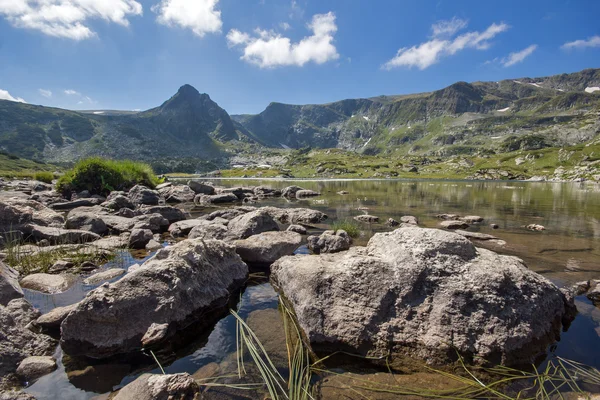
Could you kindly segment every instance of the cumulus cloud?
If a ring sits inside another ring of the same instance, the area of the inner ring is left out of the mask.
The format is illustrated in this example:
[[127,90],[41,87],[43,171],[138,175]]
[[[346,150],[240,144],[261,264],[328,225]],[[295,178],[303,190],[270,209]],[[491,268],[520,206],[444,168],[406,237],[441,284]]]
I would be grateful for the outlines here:
[[142,15],[143,10],[141,4],[134,0],[0,0],[0,16],[4,16],[10,24],[16,27],[37,30],[47,35],[75,40],[84,40],[95,36],[97,34],[88,27],[89,19],[99,19],[125,26],[129,26],[128,16]]
[[43,97],[50,98],[52,97],[52,91],[43,89],[38,89],[39,92]]
[[64,90],[64,92],[66,95],[75,96],[80,96],[82,95],[78,92],[74,90],[71,89],[68,89]]
[[171,27],[178,27],[191,30],[196,35],[200,37],[204,37],[206,33],[220,33],[222,26],[221,11],[216,9],[219,0],[162,0],[160,3],[153,6],[152,11],[158,14],[157,21],[161,24]]
[[593,48],[600,47],[600,36],[592,36],[587,39],[583,40],[579,40],[568,42],[560,47],[566,50],[573,49],[578,49]]
[[334,43],[334,36],[337,30],[335,13],[330,12],[326,14],[318,14],[314,15],[308,27],[313,34],[304,38],[297,43],[293,43],[290,39],[272,31],[256,29],[252,35],[233,29],[227,34],[227,40],[230,47],[242,46],[243,50],[242,60],[263,68],[271,68],[283,66],[302,66],[309,62],[320,64],[340,58]]
[[8,91],[0,89],[0,100],[6,100],[16,102],[25,103],[27,102],[23,99],[18,97],[13,97]]
[[536,50],[538,46],[534,44],[520,51],[510,53],[507,57],[502,60],[502,64],[506,67],[512,66],[523,61],[529,56]]
[[433,37],[428,41],[415,46],[402,48],[397,52],[396,56],[384,64],[382,68],[389,70],[399,67],[416,67],[423,70],[439,62],[442,57],[454,55],[463,50],[468,49],[487,50],[491,45],[490,40],[499,34],[509,29],[508,25],[504,23],[494,23],[482,32],[475,31],[466,33],[456,36],[456,34],[467,26],[466,20],[455,19],[448,21],[442,21],[437,23],[432,26]]

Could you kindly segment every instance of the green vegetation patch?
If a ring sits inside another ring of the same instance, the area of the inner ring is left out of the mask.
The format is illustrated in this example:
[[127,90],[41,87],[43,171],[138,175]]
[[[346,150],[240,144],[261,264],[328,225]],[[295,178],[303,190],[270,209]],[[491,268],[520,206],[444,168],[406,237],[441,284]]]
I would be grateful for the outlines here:
[[336,231],[341,229],[347,232],[350,237],[355,238],[360,236],[360,228],[359,224],[355,221],[346,219],[347,220],[341,220],[335,221],[332,225],[332,229]]
[[95,157],[80,161],[70,170],[65,173],[59,180],[57,184],[57,190],[63,193],[77,192],[87,190],[94,194],[106,195],[113,190],[127,190],[139,183],[152,189],[160,182],[152,169],[148,164],[126,160],[109,160]]

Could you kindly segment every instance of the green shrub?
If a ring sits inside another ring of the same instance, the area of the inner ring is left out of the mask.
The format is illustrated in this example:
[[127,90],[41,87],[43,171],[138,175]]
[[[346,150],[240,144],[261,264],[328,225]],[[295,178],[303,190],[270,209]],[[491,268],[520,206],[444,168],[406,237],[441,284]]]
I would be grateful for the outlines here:
[[336,231],[341,229],[347,232],[349,236],[355,238],[360,235],[360,227],[358,223],[353,220],[341,220],[333,222],[332,229]]
[[144,163],[127,160],[111,160],[95,157],[80,161],[70,170],[65,173],[59,180],[57,184],[57,190],[65,194],[87,190],[94,194],[106,195],[113,190],[128,190],[132,187],[138,184],[153,188],[160,182],[149,165]]
[[46,171],[37,171],[36,173],[35,171],[33,178],[36,180],[47,183],[52,183],[54,176],[52,172]]

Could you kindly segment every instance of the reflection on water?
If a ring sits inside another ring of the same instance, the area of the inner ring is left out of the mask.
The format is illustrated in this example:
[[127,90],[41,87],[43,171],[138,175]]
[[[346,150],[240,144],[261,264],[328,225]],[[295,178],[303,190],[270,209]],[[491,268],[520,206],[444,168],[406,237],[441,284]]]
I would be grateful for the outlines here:
[[[218,183],[224,186],[248,186],[263,185],[281,188],[294,184],[321,192],[322,196],[305,200],[266,199],[255,206],[308,207],[320,210],[328,214],[330,218],[326,223],[317,225],[308,231],[313,232],[328,228],[329,224],[337,219],[348,219],[366,212],[379,217],[381,221],[406,215],[416,216],[421,226],[434,227],[440,222],[435,215],[442,213],[483,216],[485,220],[484,224],[472,226],[469,230],[495,235],[506,242],[505,247],[479,243],[501,253],[517,255],[525,260],[530,268],[542,274],[562,286],[586,279],[600,279],[600,187],[596,185],[510,182],[361,181],[354,180],[329,181],[223,180]],[[551,349],[552,353],[600,368],[600,310],[583,297],[578,297],[577,302],[580,313],[558,344]],[[185,349],[171,365],[163,365],[167,373],[188,372],[192,374],[211,363],[226,364],[236,350],[234,317],[226,316],[218,322],[206,338],[197,341],[196,348]],[[83,385],[73,378],[78,372],[69,371],[70,381],[61,362],[57,371],[39,380],[27,390],[39,399],[88,399],[98,394],[76,388]],[[279,299],[271,286],[263,281],[249,285],[243,293],[238,306],[240,315],[245,319],[255,311],[277,309]],[[91,288],[79,282],[67,292],[57,295],[48,295],[27,291],[27,298],[37,307],[46,312],[57,306],[63,306],[79,301]],[[117,386],[128,384],[143,371],[129,372],[129,366],[110,365],[112,376],[105,375],[105,383],[120,382]],[[362,224],[363,236],[354,242],[365,244],[373,233],[391,229],[383,224]],[[106,267],[126,267],[141,260],[135,260],[127,253],[123,253],[124,260],[114,260],[120,264]],[[523,227],[532,223],[544,225],[547,231],[531,232]],[[297,254],[307,254],[309,250],[304,246],[297,250]],[[195,215],[213,210],[193,209]],[[153,368],[152,372],[161,373],[157,366],[151,365],[147,370]],[[491,229],[490,223],[498,224],[500,229]],[[348,195],[336,194],[341,190],[348,191]]]

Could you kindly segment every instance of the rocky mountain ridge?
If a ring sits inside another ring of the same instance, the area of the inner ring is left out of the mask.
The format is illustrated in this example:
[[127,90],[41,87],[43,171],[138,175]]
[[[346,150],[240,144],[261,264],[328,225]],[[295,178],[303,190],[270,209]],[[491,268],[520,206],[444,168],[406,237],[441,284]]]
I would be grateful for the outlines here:
[[175,95],[158,107],[138,113],[100,110],[79,112],[0,100],[0,150],[24,158],[56,163],[69,162],[91,155],[115,158],[128,158],[148,161],[161,166],[158,170],[212,170],[235,164],[240,156],[280,151],[289,148],[337,148],[365,154],[424,155],[444,156],[509,152],[520,149],[527,150],[584,143],[593,139],[600,133],[600,69],[590,69],[579,72],[542,78],[525,78],[495,82],[459,82],[437,91],[418,94],[345,100],[321,105],[294,105],[272,103],[258,115],[230,115],[209,97],[189,85],[182,86]]

